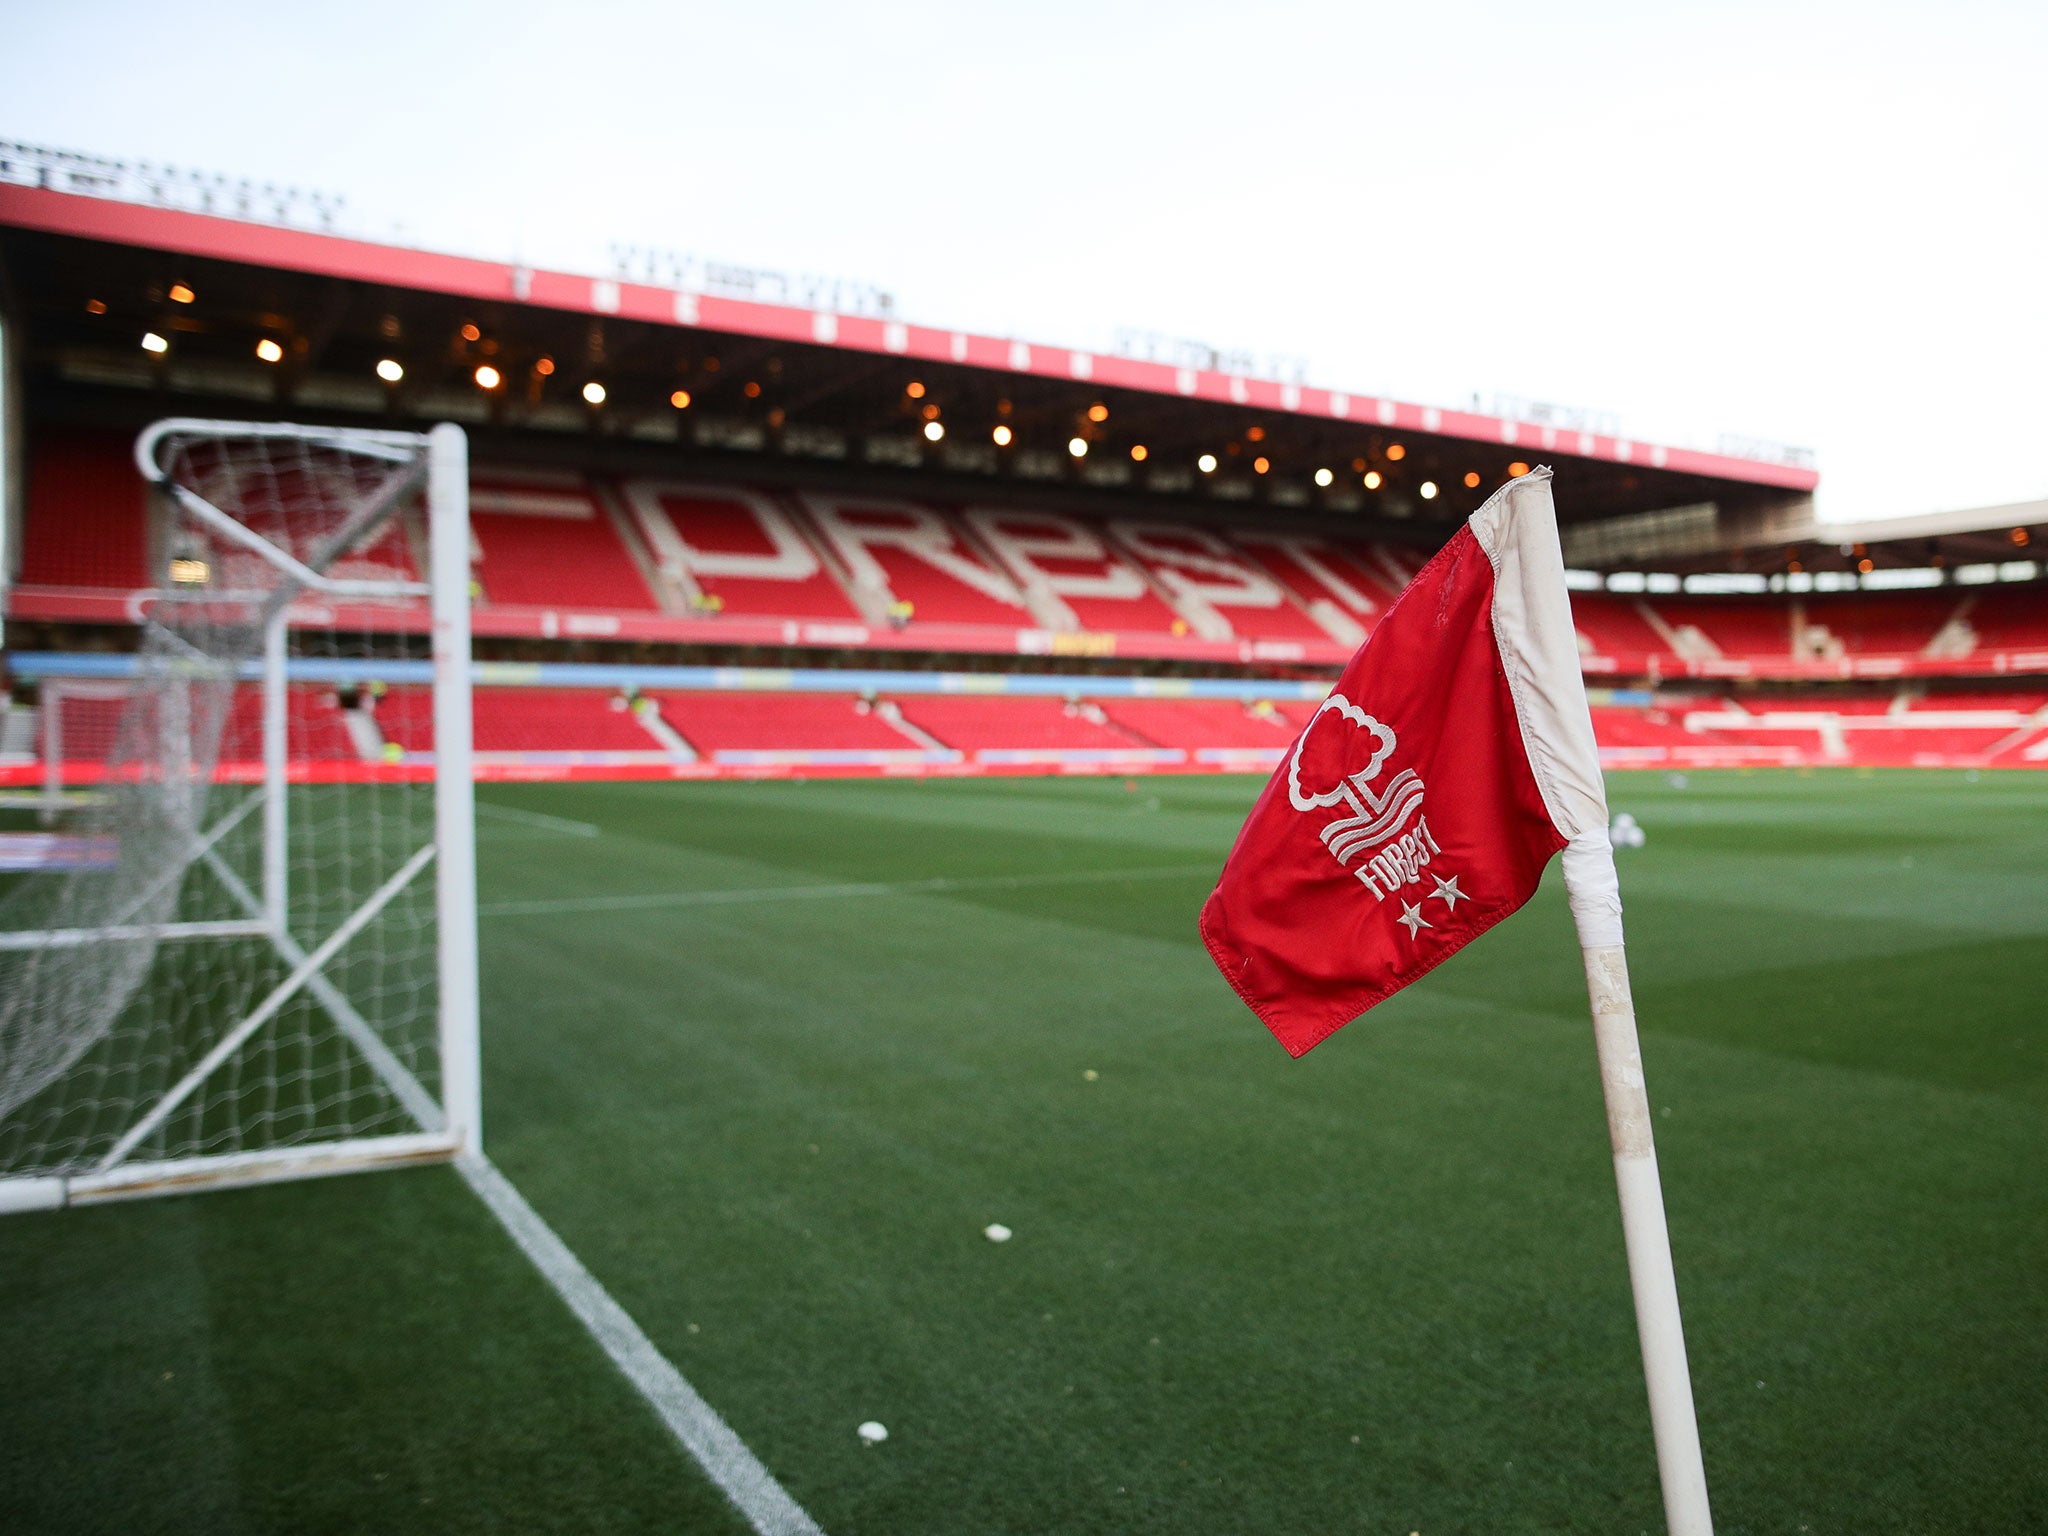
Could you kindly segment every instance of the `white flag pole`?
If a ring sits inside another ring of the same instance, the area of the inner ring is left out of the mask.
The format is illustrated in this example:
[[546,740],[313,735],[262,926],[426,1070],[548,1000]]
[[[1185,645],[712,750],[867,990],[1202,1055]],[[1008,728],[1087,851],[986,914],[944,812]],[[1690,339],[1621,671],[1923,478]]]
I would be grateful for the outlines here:
[[1551,470],[1540,467],[1498,491],[1471,519],[1472,531],[1494,567],[1493,627],[1531,766],[1553,824],[1568,840],[1563,853],[1564,880],[1585,963],[1669,1536],[1711,1536],[1712,1525],[1623,943],[1622,915],[1602,776],[1581,669],[1550,490]]
[[[1619,943],[1584,945],[1582,951],[1603,1088],[1667,1526],[1670,1536],[1713,1536],[1711,1515],[1624,946]],[[1599,840],[1608,891],[1616,886],[1611,849],[1603,832]],[[1574,879],[1592,859],[1575,860],[1569,853],[1564,867],[1568,891],[1578,895]]]

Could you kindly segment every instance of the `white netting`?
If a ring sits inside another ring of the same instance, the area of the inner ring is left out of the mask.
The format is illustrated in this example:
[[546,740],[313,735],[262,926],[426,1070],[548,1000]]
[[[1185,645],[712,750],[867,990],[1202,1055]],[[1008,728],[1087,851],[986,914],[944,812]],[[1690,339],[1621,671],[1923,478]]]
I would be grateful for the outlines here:
[[[0,1176],[61,1173],[420,1131],[439,1113],[433,785],[426,770],[392,760],[377,719],[423,738],[432,697],[429,687],[393,688],[374,715],[364,704],[422,667],[425,440],[386,435],[369,448],[332,439],[197,432],[164,438],[157,453],[171,488],[165,587],[144,604],[140,650],[109,749],[86,733],[59,744],[67,784],[97,789],[64,801],[56,866],[18,877],[0,900]],[[281,714],[287,778],[280,818],[265,789],[267,722]],[[286,684],[266,703],[266,632],[285,614]],[[284,569],[193,503],[195,497],[304,566]],[[103,685],[91,710],[53,688],[64,722],[109,710]],[[306,573],[357,585],[340,593],[309,582]],[[361,925],[324,958],[317,953],[351,922]],[[277,996],[298,970],[310,978]]]

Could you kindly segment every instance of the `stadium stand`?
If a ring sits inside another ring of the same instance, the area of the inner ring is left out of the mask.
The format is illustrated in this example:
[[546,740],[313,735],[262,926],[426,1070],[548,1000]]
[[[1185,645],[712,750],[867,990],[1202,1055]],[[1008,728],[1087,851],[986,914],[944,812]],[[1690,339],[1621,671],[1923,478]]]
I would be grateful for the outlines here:
[[1321,629],[1342,644],[1361,644],[1400,589],[1389,574],[1383,558],[1375,561],[1373,552],[1329,539],[1258,532],[1238,532],[1235,542],[1274,578],[1295,593]]
[[1964,619],[1974,632],[1977,650],[2048,649],[2048,594],[2037,586],[1986,589],[1971,602]]
[[1640,603],[1623,597],[1594,593],[1573,594],[1573,616],[1582,641],[1582,654],[1606,657],[1638,659],[1669,650],[1664,639],[1643,616]]
[[1171,603],[1178,616],[1197,634],[1209,639],[1322,639],[1325,634],[1280,584],[1216,532],[1173,522],[1121,520],[1110,525],[1116,539]]
[[1831,640],[1851,655],[1915,655],[1924,652],[1956,609],[1958,601],[1952,592],[1933,591],[1886,594],[1857,593],[1808,596],[1803,602],[1806,653],[1829,654]]
[[854,603],[871,622],[886,623],[894,619],[1011,626],[1031,622],[1029,610],[1014,583],[970,545],[964,526],[936,510],[893,499],[829,493],[804,495],[803,501],[810,518],[846,576]]
[[1115,754],[1135,761],[1158,756],[1101,720],[1101,710],[1052,698],[1031,698],[916,696],[897,701],[904,720],[946,746],[987,762],[1025,761],[1024,754],[1050,761],[1071,753]]
[[661,571],[693,610],[784,618],[857,619],[859,611],[797,526],[789,511],[767,494],[747,489],[634,478],[620,485],[620,492]]
[[973,509],[966,516],[1048,628],[1119,632],[1185,633],[1193,626],[1174,610],[1133,562],[1114,550],[1097,527],[1075,518],[1047,512]]
[[[333,688],[314,685],[294,685],[286,693],[287,737],[293,759],[316,761],[349,761],[363,757],[357,738],[351,734]],[[221,756],[224,760],[252,762],[260,760],[262,748],[262,694],[257,687],[237,687],[223,727]]]
[[[661,743],[644,727],[615,690],[567,688],[478,687],[473,693],[474,746],[478,754],[581,753],[621,753],[649,757],[666,756]],[[425,689],[393,688],[375,701],[374,715],[384,739],[409,754],[430,752],[434,741]]]
[[1713,654],[1729,657],[1782,657],[1792,653],[1791,613],[1783,602],[1739,597],[1689,598],[1662,597],[1651,600],[1644,605],[1675,632],[1702,635],[1711,646]]
[[839,694],[661,691],[653,696],[665,721],[700,755],[718,762],[726,754],[793,753],[918,753],[924,745],[891,723],[887,716],[856,696]]
[[647,610],[657,606],[645,578],[598,499],[579,475],[480,469],[471,476],[471,523],[482,602],[493,605],[576,606],[600,609]]
[[1209,749],[1244,749],[1277,752],[1290,745],[1296,728],[1269,706],[1262,713],[1230,700],[1148,700],[1104,699],[1099,705],[1108,723],[1128,733],[1139,745],[1180,748],[1193,752]]
[[133,463],[132,434],[56,429],[36,434],[31,445],[20,581],[53,586],[131,590],[148,585],[143,482]]

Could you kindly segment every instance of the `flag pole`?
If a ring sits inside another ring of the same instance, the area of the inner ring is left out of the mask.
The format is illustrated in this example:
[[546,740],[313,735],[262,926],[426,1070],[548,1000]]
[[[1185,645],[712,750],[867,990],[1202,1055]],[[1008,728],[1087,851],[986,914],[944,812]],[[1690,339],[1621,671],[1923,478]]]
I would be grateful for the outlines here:
[[[1712,1536],[1712,1523],[1633,1005],[1623,943],[1583,944],[1582,952],[1617,1180],[1625,1243],[1649,1399],[1653,1433],[1669,1536]],[[1575,896],[1586,886],[1611,892],[1617,887],[1612,851],[1602,830],[1595,859],[1567,858],[1566,884]]]

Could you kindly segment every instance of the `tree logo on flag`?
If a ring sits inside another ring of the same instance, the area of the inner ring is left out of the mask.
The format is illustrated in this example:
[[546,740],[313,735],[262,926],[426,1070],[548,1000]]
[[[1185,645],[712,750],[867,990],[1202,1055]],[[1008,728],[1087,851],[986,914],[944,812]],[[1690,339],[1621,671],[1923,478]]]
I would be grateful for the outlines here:
[[1342,805],[1351,813],[1328,821],[1317,834],[1332,856],[1381,900],[1421,878],[1421,872],[1441,850],[1423,817],[1424,783],[1414,769],[1401,770],[1380,789],[1372,784],[1397,748],[1394,730],[1335,692],[1324,701],[1295,745],[1288,767],[1288,793],[1293,809],[1305,813]]

